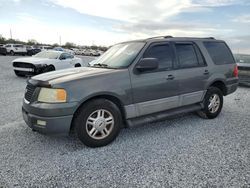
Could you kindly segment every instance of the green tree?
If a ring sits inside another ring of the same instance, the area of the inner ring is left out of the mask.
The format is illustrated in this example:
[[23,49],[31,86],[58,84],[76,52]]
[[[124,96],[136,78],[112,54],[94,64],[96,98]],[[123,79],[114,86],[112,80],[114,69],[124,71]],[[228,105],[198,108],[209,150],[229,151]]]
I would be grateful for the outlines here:
[[39,43],[34,39],[29,39],[27,43],[29,45],[35,45]]
[[6,43],[6,39],[4,37],[3,38],[1,34],[0,37],[0,42],[1,44],[5,44]]
[[66,42],[64,46],[64,47],[69,49],[70,48],[75,48],[77,46],[75,44],[70,42]]

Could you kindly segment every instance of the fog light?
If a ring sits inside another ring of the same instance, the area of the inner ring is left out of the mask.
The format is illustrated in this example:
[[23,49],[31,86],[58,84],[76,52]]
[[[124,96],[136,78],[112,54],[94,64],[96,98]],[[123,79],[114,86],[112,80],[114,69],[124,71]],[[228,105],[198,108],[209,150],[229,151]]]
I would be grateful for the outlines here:
[[37,121],[37,125],[46,126],[46,121],[38,120]]

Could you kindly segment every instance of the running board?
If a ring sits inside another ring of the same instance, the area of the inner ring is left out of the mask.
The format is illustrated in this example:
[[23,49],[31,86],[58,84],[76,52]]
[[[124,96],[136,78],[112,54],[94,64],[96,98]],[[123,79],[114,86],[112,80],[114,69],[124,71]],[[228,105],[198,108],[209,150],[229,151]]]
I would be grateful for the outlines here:
[[127,124],[127,127],[134,127],[138,125],[155,122],[157,121],[161,121],[173,116],[180,114],[188,113],[200,110],[202,109],[202,105],[200,104],[192,104],[194,105],[190,105],[177,108],[161,112],[147,115],[145,116],[129,119],[126,120]]

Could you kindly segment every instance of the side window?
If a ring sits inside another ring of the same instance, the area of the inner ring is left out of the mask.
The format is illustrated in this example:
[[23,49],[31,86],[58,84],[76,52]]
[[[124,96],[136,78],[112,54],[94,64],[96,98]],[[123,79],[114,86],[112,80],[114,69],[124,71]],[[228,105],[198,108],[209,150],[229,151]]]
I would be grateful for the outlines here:
[[72,59],[74,57],[70,54],[66,53],[66,59]]
[[207,65],[204,57],[201,52],[201,50],[197,47],[199,46],[194,45],[196,53],[198,60],[200,66],[206,66]]
[[195,49],[193,44],[175,44],[177,56],[179,61],[180,68],[185,68],[198,67],[199,65],[198,59],[197,58]]
[[168,44],[158,44],[160,45],[155,45],[149,48],[143,56],[145,58],[157,58],[159,62],[159,68],[157,69],[171,69],[173,65],[172,51],[170,45]]
[[234,58],[230,50],[224,42],[204,42],[204,45],[208,52],[214,63],[218,65],[227,64],[233,64],[235,63]]
[[68,59],[67,58],[65,53],[63,53],[61,54],[59,59],[62,60]]

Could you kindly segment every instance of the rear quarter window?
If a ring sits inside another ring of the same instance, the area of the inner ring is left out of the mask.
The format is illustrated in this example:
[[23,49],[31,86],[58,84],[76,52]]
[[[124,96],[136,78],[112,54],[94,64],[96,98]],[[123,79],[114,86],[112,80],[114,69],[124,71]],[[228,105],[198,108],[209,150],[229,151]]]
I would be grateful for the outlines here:
[[214,63],[217,65],[230,64],[234,64],[235,62],[234,58],[230,50],[227,45],[223,42],[212,42],[208,41],[210,42],[203,42],[205,47],[207,50]]

